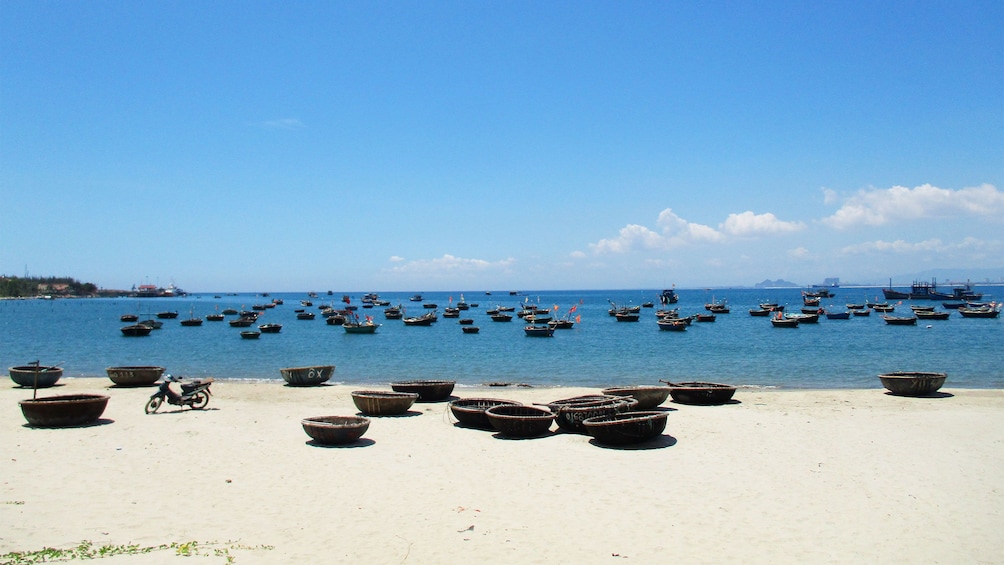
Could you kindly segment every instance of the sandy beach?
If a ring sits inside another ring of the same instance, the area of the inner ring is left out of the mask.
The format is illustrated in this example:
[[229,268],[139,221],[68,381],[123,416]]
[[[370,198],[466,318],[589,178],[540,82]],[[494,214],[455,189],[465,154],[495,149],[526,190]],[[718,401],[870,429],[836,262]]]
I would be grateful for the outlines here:
[[[894,563],[1002,563],[1004,556],[1004,390],[945,389],[935,398],[895,398],[881,389],[808,391],[738,390],[735,404],[705,407],[664,403],[671,411],[664,436],[633,449],[605,449],[586,436],[558,433],[531,440],[506,440],[491,433],[456,426],[446,403],[416,404],[407,417],[375,418],[357,447],[329,448],[311,445],[299,422],[307,416],[356,414],[348,386],[292,388],[280,383],[216,382],[208,409],[198,412],[167,406],[152,416],[142,412],[152,388],[112,388],[106,378],[65,379],[39,396],[91,391],[112,397],[99,425],[68,429],[29,429],[17,404],[32,394],[7,382],[0,392],[5,408],[0,415],[0,554],[72,547],[85,541],[97,546],[182,546],[112,557],[110,562],[175,563],[185,551],[207,557],[198,562],[275,563],[694,563],[871,562]],[[527,402],[545,402],[598,390],[573,388],[457,388],[456,397],[488,396]]]

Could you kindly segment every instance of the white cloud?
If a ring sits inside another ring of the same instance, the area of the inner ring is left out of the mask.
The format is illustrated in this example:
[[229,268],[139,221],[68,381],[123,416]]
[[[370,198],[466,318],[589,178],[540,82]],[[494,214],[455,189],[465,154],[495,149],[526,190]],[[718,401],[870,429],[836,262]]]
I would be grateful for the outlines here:
[[788,257],[795,259],[802,260],[810,258],[811,254],[807,248],[803,247],[799,247],[792,249],[787,252]]
[[937,238],[933,238],[917,242],[908,242],[901,239],[890,241],[879,240],[848,246],[841,249],[841,253],[847,255],[880,254],[899,254],[922,253],[928,254],[939,253],[957,253],[961,252],[980,253],[999,252],[1004,245],[999,241],[989,241],[971,237],[967,237],[956,243],[946,243]]
[[486,260],[461,258],[445,253],[442,257],[430,259],[416,260],[406,262],[402,259],[395,256],[402,264],[389,268],[390,271],[396,273],[436,275],[448,274],[452,276],[458,273],[464,273],[484,271],[495,269],[504,269],[515,263],[515,259],[511,258],[492,262]]
[[[884,189],[861,190],[844,200],[843,205],[832,215],[820,221],[824,224],[837,229],[843,229],[859,225],[879,226],[894,222],[936,217],[981,217],[999,221],[1004,217],[1004,194],[990,184],[956,190],[939,188],[926,184],[912,189],[900,186]],[[834,203],[838,200],[834,192],[824,190],[826,203]]]
[[589,246],[595,254],[612,253],[623,253],[642,250],[666,250],[695,244],[718,243],[728,242],[730,237],[745,238],[782,234],[803,230],[806,226],[800,222],[789,222],[781,221],[772,213],[758,214],[748,211],[738,214],[730,214],[718,229],[702,224],[687,221],[668,208],[658,214],[656,222],[659,232],[639,224],[629,224],[620,230],[616,237],[603,239]]
[[746,211],[740,214],[730,214],[720,228],[724,233],[739,237],[747,237],[795,232],[805,229],[805,224],[798,222],[791,222],[781,221],[773,213],[755,214],[751,211]]
[[398,256],[394,255],[396,256],[392,256],[388,259],[390,262],[397,263],[403,262],[405,259],[402,257]]

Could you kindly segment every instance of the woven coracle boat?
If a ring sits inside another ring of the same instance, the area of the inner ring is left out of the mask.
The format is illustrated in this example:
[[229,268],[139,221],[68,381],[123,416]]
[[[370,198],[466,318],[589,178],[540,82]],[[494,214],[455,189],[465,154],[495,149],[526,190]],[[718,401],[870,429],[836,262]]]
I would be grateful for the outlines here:
[[672,383],[664,380],[669,386],[672,400],[681,404],[704,405],[718,405],[723,404],[731,400],[736,390],[735,386],[724,384],[705,382],[692,382]]
[[156,366],[121,366],[105,368],[107,375],[112,382],[121,387],[133,387],[150,386],[157,382],[163,375],[165,368]]
[[433,402],[447,399],[451,394],[455,385],[455,381],[445,380],[412,380],[408,381],[391,382],[391,387],[394,391],[399,392],[418,393],[418,402]]
[[81,426],[93,423],[100,418],[106,407],[110,397],[105,395],[89,394],[77,394],[73,395],[63,395],[24,400],[19,402],[23,414],[29,425],[36,427],[50,427],[55,428]]
[[601,391],[604,395],[623,396],[630,396],[639,402],[634,410],[650,410],[660,405],[668,399],[670,395],[670,388],[666,386],[630,386],[626,387],[606,388]]
[[587,433],[601,443],[612,445],[627,445],[645,441],[662,434],[666,427],[668,412],[658,411],[632,411],[591,418],[582,421]]
[[301,423],[304,430],[315,442],[326,445],[334,445],[350,443],[359,439],[368,429],[370,422],[368,418],[353,416],[321,416],[303,419]]
[[489,398],[467,398],[454,400],[450,404],[451,411],[461,425],[474,428],[486,430],[493,430],[494,428],[485,412],[489,407],[505,405],[519,406],[520,403],[508,400]]
[[894,395],[905,396],[924,396],[934,393],[942,387],[947,377],[947,373],[923,372],[893,372],[879,375],[881,381],[884,387]]
[[37,379],[37,388],[46,388],[54,386],[61,377],[63,373],[63,369],[55,366],[39,366],[30,365],[26,366],[9,367],[9,375],[13,382],[21,387],[32,388],[36,388],[36,377]]
[[586,430],[582,422],[587,419],[600,416],[606,416],[631,410],[639,403],[631,397],[610,397],[610,399],[593,402],[558,404],[549,405],[555,416],[555,421],[563,432],[586,434]]
[[520,438],[527,438],[540,436],[548,432],[555,417],[553,413],[546,409],[540,407],[519,405],[498,405],[486,409],[485,413],[494,428],[505,436]]
[[351,395],[356,406],[363,414],[371,416],[386,416],[399,415],[407,412],[419,397],[418,393],[375,391],[353,391]]
[[334,372],[335,366],[307,366],[305,367],[281,368],[280,372],[284,380],[291,386],[317,386],[329,380]]

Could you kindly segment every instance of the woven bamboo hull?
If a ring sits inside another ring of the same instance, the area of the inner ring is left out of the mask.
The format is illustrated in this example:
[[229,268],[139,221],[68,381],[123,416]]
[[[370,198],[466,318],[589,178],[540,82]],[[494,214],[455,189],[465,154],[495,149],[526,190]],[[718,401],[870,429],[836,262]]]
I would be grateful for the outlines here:
[[37,427],[51,427],[55,428],[81,426],[93,423],[100,418],[108,403],[109,397],[104,395],[84,394],[45,397],[19,402],[23,414],[29,425]]

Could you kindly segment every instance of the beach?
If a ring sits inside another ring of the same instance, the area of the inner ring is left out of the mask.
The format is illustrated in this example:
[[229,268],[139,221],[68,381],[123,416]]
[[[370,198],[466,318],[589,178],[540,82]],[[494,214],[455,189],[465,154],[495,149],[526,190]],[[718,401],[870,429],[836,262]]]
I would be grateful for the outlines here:
[[[307,416],[356,414],[349,392],[374,385],[295,388],[276,382],[217,381],[207,410],[193,411],[165,405],[158,414],[145,415],[142,408],[154,388],[114,388],[106,378],[74,378],[39,392],[39,396],[88,392],[112,397],[98,425],[66,429],[27,428],[17,403],[33,393],[7,384],[0,388],[4,409],[0,414],[0,554],[77,546],[178,546],[148,551],[127,550],[109,562],[176,563],[185,552],[203,555],[206,563],[519,563],[776,563],[783,562],[1002,563],[1004,556],[1004,390],[944,389],[934,398],[893,397],[878,387],[865,390],[738,390],[733,403],[719,406],[662,405],[670,410],[665,435],[635,448],[601,447],[587,436],[557,432],[537,439],[515,440],[455,425],[447,403],[417,403],[406,417],[374,417],[362,440],[350,448],[314,446],[299,424]],[[590,388],[456,388],[455,397],[492,397],[537,404],[599,390]]]

